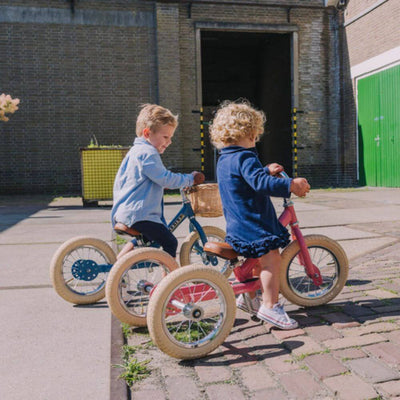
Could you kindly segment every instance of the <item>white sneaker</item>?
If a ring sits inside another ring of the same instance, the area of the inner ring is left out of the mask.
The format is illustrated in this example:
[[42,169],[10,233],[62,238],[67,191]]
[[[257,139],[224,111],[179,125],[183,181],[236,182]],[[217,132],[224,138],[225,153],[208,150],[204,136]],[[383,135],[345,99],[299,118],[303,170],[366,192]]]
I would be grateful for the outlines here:
[[282,304],[276,303],[272,309],[267,308],[262,304],[257,313],[257,317],[262,320],[267,322],[281,329],[286,330],[294,329],[298,327],[298,322],[290,318],[284,310]]
[[247,303],[244,297],[244,294],[240,294],[237,299],[236,302],[236,306],[243,311],[249,313],[256,314],[261,304],[260,298],[256,297],[252,299],[249,296],[248,299],[249,301],[251,306],[251,310],[248,309]]

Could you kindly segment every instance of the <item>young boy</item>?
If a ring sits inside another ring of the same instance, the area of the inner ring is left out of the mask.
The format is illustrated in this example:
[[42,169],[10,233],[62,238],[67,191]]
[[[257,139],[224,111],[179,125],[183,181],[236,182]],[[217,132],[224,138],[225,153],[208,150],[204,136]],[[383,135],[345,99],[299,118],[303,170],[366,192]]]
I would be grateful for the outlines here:
[[[113,191],[113,205],[111,213],[112,224],[121,223],[140,232],[149,240],[157,242],[167,252],[175,258],[178,244],[177,239],[168,229],[163,214],[163,191],[166,186],[171,189],[201,184],[204,180],[204,174],[194,171],[190,174],[173,173],[165,168],[160,157],[172,142],[172,138],[178,124],[178,117],[172,114],[170,110],[155,104],[144,104],[141,109],[136,122],[136,138],[133,146],[123,160],[115,179]],[[119,254],[118,258],[134,248],[133,242],[128,242]]]

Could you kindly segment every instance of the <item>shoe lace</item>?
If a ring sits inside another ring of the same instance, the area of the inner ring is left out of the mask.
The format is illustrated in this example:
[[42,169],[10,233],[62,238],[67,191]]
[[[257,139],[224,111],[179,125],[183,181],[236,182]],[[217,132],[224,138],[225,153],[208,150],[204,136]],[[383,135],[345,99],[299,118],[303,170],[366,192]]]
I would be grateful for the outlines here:
[[289,316],[288,315],[285,311],[282,304],[278,303],[276,303],[274,307],[274,311],[275,309],[277,313],[285,318],[287,322],[289,322],[291,321]]

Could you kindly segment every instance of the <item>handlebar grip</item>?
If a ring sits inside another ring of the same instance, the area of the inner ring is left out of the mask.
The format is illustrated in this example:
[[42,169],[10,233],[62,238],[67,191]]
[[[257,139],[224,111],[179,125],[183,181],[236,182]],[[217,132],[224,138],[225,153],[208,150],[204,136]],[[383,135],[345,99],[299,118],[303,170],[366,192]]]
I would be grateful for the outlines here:
[[282,171],[278,174],[282,177],[285,178],[289,178],[289,176],[286,172]]

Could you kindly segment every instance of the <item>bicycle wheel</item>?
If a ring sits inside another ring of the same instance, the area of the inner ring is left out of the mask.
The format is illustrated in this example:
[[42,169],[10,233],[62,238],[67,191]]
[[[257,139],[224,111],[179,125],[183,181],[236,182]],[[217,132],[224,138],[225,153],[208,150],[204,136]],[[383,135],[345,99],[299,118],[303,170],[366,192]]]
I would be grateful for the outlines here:
[[159,284],[150,297],[148,312],[148,327],[152,341],[164,352],[173,357],[181,359],[192,359],[204,357],[222,344],[231,331],[235,320],[236,306],[234,293],[232,288],[224,276],[215,270],[203,265],[191,265],[172,272]]
[[312,279],[307,276],[304,266],[301,264],[299,259],[300,247],[297,241],[290,243],[284,250],[282,254],[282,267],[280,277],[280,290],[284,297],[293,303],[302,306],[316,306],[325,304],[335,298],[340,292],[344,286],[347,280],[349,270],[348,259],[342,247],[335,241],[323,235],[306,235],[304,237],[312,262],[320,271],[323,281],[322,285],[318,286],[314,285]]
[[114,263],[116,259],[115,253],[108,244],[99,239],[83,236],[79,236],[71,239],[62,244],[53,256],[50,266],[50,277],[55,291],[65,300],[75,304],[92,304],[104,298],[105,294],[105,284],[109,269]]
[[167,253],[162,250],[153,248],[139,248],[126,254],[117,261],[111,270],[106,285],[106,296],[108,304],[112,312],[120,321],[130,325],[139,326],[146,326],[146,317],[149,298],[149,294],[146,290],[146,286],[151,287],[158,284],[164,276],[171,271],[179,267],[176,261]]
[[[197,231],[193,231],[187,236],[180,249],[180,262],[181,266],[192,264],[199,264],[208,265],[220,271],[222,270],[226,261],[213,255],[213,261],[208,257],[203,250],[203,244]],[[208,241],[217,242],[224,242],[226,234],[222,229],[211,226],[204,226],[202,228]],[[229,277],[231,270],[227,269],[225,273],[225,277]]]

